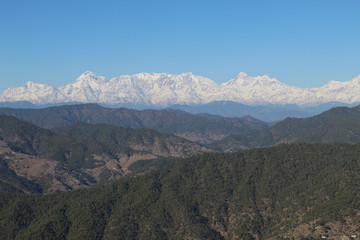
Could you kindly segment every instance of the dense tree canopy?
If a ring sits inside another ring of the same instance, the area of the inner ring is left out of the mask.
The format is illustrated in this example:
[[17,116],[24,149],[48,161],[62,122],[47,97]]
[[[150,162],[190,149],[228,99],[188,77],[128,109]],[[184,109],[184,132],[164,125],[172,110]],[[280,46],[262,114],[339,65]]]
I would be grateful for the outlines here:
[[207,154],[178,161],[141,176],[121,179],[113,183],[76,191],[45,195],[37,195],[1,194],[0,205],[0,239],[187,239],[267,239],[271,237],[284,237],[302,224],[308,224],[308,232],[304,231],[304,236],[315,237],[320,232],[331,234],[329,227],[331,222],[339,221],[345,227],[360,226],[358,216],[360,209],[359,203],[360,175],[360,145],[332,144],[286,144],[270,148],[256,149],[240,153],[224,154]]

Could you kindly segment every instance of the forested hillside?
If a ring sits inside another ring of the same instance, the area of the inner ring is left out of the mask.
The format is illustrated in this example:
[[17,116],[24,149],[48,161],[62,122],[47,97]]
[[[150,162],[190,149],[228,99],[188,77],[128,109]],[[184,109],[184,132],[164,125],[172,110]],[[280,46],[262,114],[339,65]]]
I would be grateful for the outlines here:
[[332,144],[286,144],[270,148],[258,149],[229,154],[207,154],[175,162],[161,169],[133,178],[125,178],[109,184],[82,190],[46,195],[1,194],[0,202],[0,239],[319,239],[321,235],[326,235],[328,239],[335,239],[352,234],[360,234],[360,184],[359,165],[360,145]]
[[313,117],[307,118],[288,118],[279,122],[270,128],[254,133],[249,134],[245,136],[241,135],[234,135],[228,136],[221,140],[209,144],[208,146],[220,151],[238,151],[244,149],[259,147],[270,146],[282,143],[302,142],[309,143],[360,143],[360,106],[351,108],[341,107],[333,108]]
[[120,177],[132,172],[127,168],[138,161],[147,160],[147,166],[133,168],[137,171],[145,170],[154,164],[159,165],[165,162],[164,158],[181,158],[212,151],[202,146],[179,137],[161,133],[147,129],[129,129],[101,124],[95,125],[80,123],[60,129],[56,129],[57,133],[33,125],[10,116],[2,115],[0,121],[0,188],[9,191],[36,192],[49,192],[84,187]]

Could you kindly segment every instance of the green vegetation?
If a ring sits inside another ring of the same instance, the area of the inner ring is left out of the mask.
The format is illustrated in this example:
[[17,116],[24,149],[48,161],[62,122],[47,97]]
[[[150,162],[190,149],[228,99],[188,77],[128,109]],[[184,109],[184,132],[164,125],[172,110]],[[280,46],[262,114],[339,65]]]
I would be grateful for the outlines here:
[[86,168],[93,168],[98,166],[102,163],[93,159],[92,154],[100,154],[102,153],[113,154],[114,150],[104,144],[100,144],[96,142],[87,142],[78,140],[65,136],[57,134],[53,132],[33,125],[10,116],[0,116],[0,137],[7,142],[9,147],[15,152],[47,158],[53,159],[57,161],[66,163],[70,167],[75,169]]
[[252,133],[245,136],[229,136],[219,141],[218,140],[207,146],[220,151],[237,151],[245,149],[258,147],[271,146],[281,143],[291,143],[295,142],[314,143],[360,143],[360,129],[359,125],[360,119],[360,106],[358,106],[353,108],[341,107],[334,108],[313,117],[307,118],[288,118],[276,124],[269,129],[265,129],[256,133]]
[[149,129],[132,129],[114,126],[103,124],[88,124],[80,122],[73,124],[65,127],[52,129],[56,132],[77,139],[88,141],[93,141],[100,142],[106,145],[128,146],[130,142],[139,142],[145,138],[152,139],[156,137],[166,137],[171,135],[162,134],[153,130]]
[[113,183],[76,191],[46,195],[24,195],[4,193],[0,195],[0,239],[224,239],[267,239],[271,237],[283,237],[300,224],[316,221],[319,226],[337,220],[344,222],[350,217],[357,222],[356,216],[360,211],[360,175],[360,145],[332,144],[286,144],[270,148],[258,149],[229,154],[207,154],[174,162],[144,175],[131,178],[124,178]]
[[112,174],[110,170],[106,168],[105,168],[103,169],[102,169],[99,175],[100,181],[100,182],[104,182],[108,180],[112,177]]
[[[151,163],[144,164],[140,167],[132,167],[135,173],[146,171],[162,165],[166,162],[165,158],[181,158],[210,151],[202,146],[179,137],[161,133],[148,129],[130,129],[102,124],[93,124],[79,123],[51,130],[44,129],[10,116],[0,115],[0,139],[6,153],[14,155],[6,160],[10,167],[14,165],[10,163],[18,162],[17,172],[23,172],[37,162],[46,160],[48,164],[42,163],[40,168],[30,170],[35,178],[28,177],[32,181],[36,181],[44,191],[55,191],[52,187],[58,184],[63,186],[62,190],[71,189],[79,184],[83,186],[92,185],[98,181],[103,182],[123,175],[122,164],[127,161],[135,161],[144,155],[144,159],[153,158]],[[0,175],[1,187],[10,191],[19,190],[32,193],[34,189],[26,189],[24,184],[21,188],[14,185],[18,184],[12,180],[11,174]],[[54,167],[54,161],[58,162],[55,167],[44,175],[43,174],[49,164]],[[21,161],[29,161],[25,164],[21,164]],[[9,171],[12,169],[6,167]]]
[[165,145],[171,145],[173,146],[181,144],[189,144],[194,146],[192,148],[201,147],[197,144],[186,140],[180,137],[162,133],[149,129],[133,129],[103,124],[88,124],[79,122],[65,127],[52,129],[54,132],[71,137],[72,138],[87,142],[93,142],[100,143],[105,146],[116,146],[118,152],[122,152],[127,154],[131,154],[137,151],[132,149],[134,145],[137,148],[142,148],[137,152],[153,152],[153,145],[157,142],[164,150],[168,147]]
[[32,182],[23,177],[16,175],[16,173],[8,167],[8,165],[4,159],[3,156],[0,156],[0,192],[24,192],[41,193],[42,191],[41,187],[39,185]]
[[271,130],[275,142],[290,140],[299,142],[318,143],[322,142],[325,143],[329,142],[356,143],[360,143],[360,130],[359,126],[360,114],[360,106],[352,108],[342,107],[334,108],[310,118],[301,119],[289,118],[275,125]]
[[129,166],[128,169],[133,173],[137,174],[138,173],[148,172],[147,171],[159,168],[167,164],[175,161],[180,159],[172,158],[156,158],[158,159],[145,160],[141,160],[137,161]]

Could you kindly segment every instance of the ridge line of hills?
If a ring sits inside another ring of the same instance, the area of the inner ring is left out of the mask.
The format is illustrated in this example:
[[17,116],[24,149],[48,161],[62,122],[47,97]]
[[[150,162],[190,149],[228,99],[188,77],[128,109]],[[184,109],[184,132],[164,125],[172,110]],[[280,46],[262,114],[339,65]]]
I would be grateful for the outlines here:
[[243,135],[267,128],[268,124],[259,120],[250,117],[236,118],[228,118],[207,114],[191,114],[183,111],[170,109],[164,110],[136,110],[124,108],[120,108],[116,109],[106,108],[96,104],[82,104],[78,105],[67,105],[38,109],[22,109],[0,108],[0,114],[12,115],[42,127],[48,128],[61,127],[79,121],[87,123],[101,123],[130,128],[148,128],[165,133],[174,134],[178,136],[183,137],[191,141],[195,141],[201,143],[209,143],[215,140],[219,140],[228,135],[233,134],[239,134]]
[[344,107],[336,107],[315,116],[307,118],[288,118],[275,124],[269,128],[243,136],[237,135],[230,135],[218,141],[212,142],[208,147],[221,151],[237,151],[244,149],[276,145],[282,143],[304,142],[309,143],[360,143],[360,105],[352,108]]
[[[182,104],[175,104],[167,106],[161,106],[138,104],[129,103],[111,104],[104,104],[96,103],[104,107],[113,109],[120,108],[127,108],[139,110],[151,109],[156,110],[160,110],[175,109],[184,111],[189,113],[196,114],[205,113],[213,115],[219,115],[225,117],[236,117],[240,118],[242,117],[251,116],[262,121],[269,122],[274,122],[282,120],[288,117],[295,117],[299,118],[310,117],[335,107],[342,107],[340,106],[352,107],[356,106],[360,103],[347,104],[339,102],[330,102],[313,106],[299,106],[292,104],[272,104],[252,105],[248,105],[231,101],[215,101],[204,104],[192,104],[188,105]],[[28,101],[8,101],[6,102],[0,102],[0,108],[38,109],[66,105],[74,105],[85,104],[81,102],[75,102],[40,104],[34,104]]]
[[173,134],[210,147],[219,151],[236,151],[250,148],[275,145],[279,143],[304,142],[312,143],[321,142],[334,142],[355,143],[360,142],[359,122],[360,116],[360,105],[352,108],[340,107],[333,108],[313,117],[305,118],[288,118],[273,124],[269,124],[250,117],[236,118],[229,118],[205,114],[191,114],[177,110],[135,110],[123,108],[115,109],[105,108],[95,104],[84,104],[80,105],[69,105],[39,109],[20,109],[0,108],[0,114],[8,114],[30,122],[38,126],[47,128],[62,127],[79,121],[87,123],[101,123],[130,128],[147,128],[169,134]]

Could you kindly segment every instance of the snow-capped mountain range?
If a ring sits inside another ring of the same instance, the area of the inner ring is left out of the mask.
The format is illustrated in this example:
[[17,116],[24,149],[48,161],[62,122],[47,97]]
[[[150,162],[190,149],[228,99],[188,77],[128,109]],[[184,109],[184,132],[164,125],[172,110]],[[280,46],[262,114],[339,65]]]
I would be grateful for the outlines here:
[[31,82],[27,82],[24,87],[10,88],[0,94],[0,102],[7,102],[28,101],[35,104],[47,104],[72,102],[114,104],[130,103],[135,104],[166,106],[174,104],[204,104],[216,101],[231,101],[251,105],[270,104],[294,104],[306,106],[332,102],[352,103],[360,102],[360,75],[349,81],[343,82],[331,81],[327,84],[318,88],[304,88],[292,87],[266,75],[254,77],[242,72],[235,78],[221,84],[207,78],[190,73],[184,73],[179,75],[163,73],[143,73],[128,75],[108,79],[88,71],[83,74],[73,83],[57,88],[48,85]]

